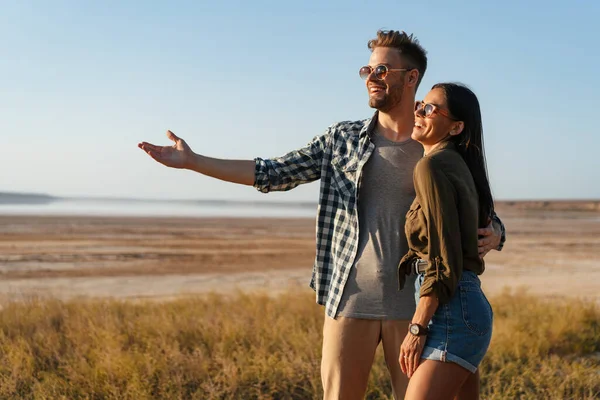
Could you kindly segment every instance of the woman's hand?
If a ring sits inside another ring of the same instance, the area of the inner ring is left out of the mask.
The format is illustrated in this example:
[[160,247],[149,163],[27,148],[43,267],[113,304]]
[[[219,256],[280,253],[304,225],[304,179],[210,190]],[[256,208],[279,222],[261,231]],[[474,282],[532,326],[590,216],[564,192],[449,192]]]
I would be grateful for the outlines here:
[[410,379],[419,365],[421,356],[426,340],[426,336],[416,336],[408,332],[401,346],[399,360],[402,372],[407,375]]

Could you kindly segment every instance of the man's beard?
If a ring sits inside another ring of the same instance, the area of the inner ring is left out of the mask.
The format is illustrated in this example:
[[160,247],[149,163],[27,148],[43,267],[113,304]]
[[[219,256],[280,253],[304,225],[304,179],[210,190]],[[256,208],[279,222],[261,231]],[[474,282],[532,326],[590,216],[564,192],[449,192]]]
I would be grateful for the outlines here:
[[369,98],[369,106],[378,110],[382,112],[388,112],[396,106],[401,103],[402,99],[403,87],[405,86],[401,83],[389,88],[391,93],[386,93],[383,97],[379,98]]

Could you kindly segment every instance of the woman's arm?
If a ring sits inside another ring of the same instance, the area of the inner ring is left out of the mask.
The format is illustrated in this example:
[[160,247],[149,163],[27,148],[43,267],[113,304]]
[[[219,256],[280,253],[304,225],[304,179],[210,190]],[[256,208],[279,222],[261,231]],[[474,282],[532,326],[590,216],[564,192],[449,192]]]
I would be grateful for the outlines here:
[[[429,263],[420,290],[420,299],[411,323],[426,327],[435,313],[439,304],[449,301],[453,294],[462,273],[463,258],[456,189],[444,172],[444,167],[433,158],[424,158],[416,165],[414,178],[416,194],[426,221],[427,229]],[[427,336],[416,336],[408,332],[401,346],[400,353],[400,363],[402,371],[410,378],[417,369]]]
[[[399,360],[402,372],[410,379],[419,365],[420,359],[426,340],[426,335],[422,336],[414,336],[409,330],[401,346]],[[437,309],[439,302],[434,294],[429,296],[421,297],[415,312],[410,324],[416,324],[426,328]]]
[[[462,274],[463,266],[463,254],[456,188],[444,171],[450,166],[433,157],[422,159],[415,168],[415,190],[425,218],[427,227],[428,251],[428,264],[420,292],[420,296],[435,295],[442,304],[448,302],[453,295]],[[473,212],[477,216],[477,209]]]

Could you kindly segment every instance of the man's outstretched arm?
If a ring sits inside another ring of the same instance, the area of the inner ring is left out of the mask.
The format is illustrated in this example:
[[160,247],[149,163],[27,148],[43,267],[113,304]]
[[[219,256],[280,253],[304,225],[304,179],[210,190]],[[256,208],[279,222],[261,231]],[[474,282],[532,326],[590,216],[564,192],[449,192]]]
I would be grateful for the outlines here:
[[292,151],[280,157],[273,159],[267,159],[257,158],[253,160],[229,160],[213,158],[194,153],[184,140],[178,137],[172,131],[167,131],[167,137],[176,144],[169,146],[158,146],[145,142],[139,143],[138,147],[145,151],[148,155],[161,164],[173,168],[192,170],[210,177],[234,183],[253,186],[261,192],[282,191],[291,189],[301,184],[313,181],[320,178],[322,157],[323,158],[326,135],[314,138],[308,145],[301,149]]
[[144,142],[138,144],[138,147],[145,151],[148,155],[158,162],[166,166],[173,168],[192,170],[205,175],[218,179],[226,181],[250,186],[254,184],[255,176],[255,162],[252,160],[228,160],[212,158],[204,156],[194,153],[184,140],[178,137],[172,131],[167,131],[167,137],[175,143],[173,146],[159,146]]

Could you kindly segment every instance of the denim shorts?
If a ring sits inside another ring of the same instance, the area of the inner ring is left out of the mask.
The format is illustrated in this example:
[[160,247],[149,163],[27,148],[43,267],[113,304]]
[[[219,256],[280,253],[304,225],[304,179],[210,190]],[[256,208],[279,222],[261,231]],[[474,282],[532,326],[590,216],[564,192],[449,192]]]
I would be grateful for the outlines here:
[[[474,373],[482,360],[489,346],[492,333],[493,311],[490,304],[481,289],[480,281],[477,275],[470,271],[463,271],[462,275],[455,293],[448,303],[439,305],[428,326],[429,332],[421,358],[446,362],[453,362]],[[419,274],[415,282],[415,299],[418,305],[420,288],[424,278],[424,274]]]

